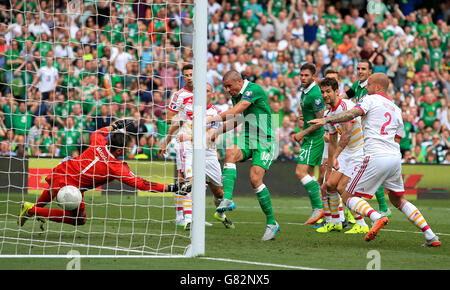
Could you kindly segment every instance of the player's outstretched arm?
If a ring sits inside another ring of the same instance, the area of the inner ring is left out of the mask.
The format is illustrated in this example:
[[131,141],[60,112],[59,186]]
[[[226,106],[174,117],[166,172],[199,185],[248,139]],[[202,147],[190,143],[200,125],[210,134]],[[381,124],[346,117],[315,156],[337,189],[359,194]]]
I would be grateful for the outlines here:
[[[301,131],[295,135],[294,134],[294,138],[297,142],[301,142],[301,141],[304,137],[305,136],[321,128],[324,125],[316,124],[312,124],[312,126],[311,126],[306,129]],[[315,113],[316,118],[322,118],[324,114],[324,110],[323,109],[316,112]]]
[[111,127],[110,130],[111,131],[119,130],[125,128],[125,129],[132,124],[135,120],[131,118],[123,118],[125,119],[120,119],[116,121],[108,127]]
[[348,110],[337,114],[326,118],[322,118],[314,119],[308,122],[309,124],[321,126],[325,125],[327,123],[340,123],[349,121],[359,116],[363,116],[363,111],[358,107],[354,107],[350,110]]
[[123,183],[142,191],[167,192],[175,192],[179,191],[186,194],[191,191],[191,182],[187,181],[177,183],[165,184],[152,182],[138,176],[132,173],[127,163],[124,162],[120,164],[114,164],[110,166],[110,171],[114,177]]
[[210,116],[206,118],[206,124],[209,124],[215,122],[221,122],[230,119],[230,117],[234,119],[235,117],[236,116],[240,114],[252,104],[250,101],[242,100],[241,100],[234,106],[228,110],[223,112],[220,114],[214,116]]

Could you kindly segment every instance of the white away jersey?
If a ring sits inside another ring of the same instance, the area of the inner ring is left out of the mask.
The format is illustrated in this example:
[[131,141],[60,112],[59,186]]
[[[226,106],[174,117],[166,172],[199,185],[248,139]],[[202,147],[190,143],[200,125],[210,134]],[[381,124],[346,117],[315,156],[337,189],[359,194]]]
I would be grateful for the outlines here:
[[400,109],[386,96],[379,94],[365,95],[355,106],[359,108],[363,113],[361,120],[364,136],[364,152],[366,156],[384,155],[400,155],[400,149],[399,145],[395,140],[396,137],[404,138],[404,126]]
[[171,111],[177,113],[181,110],[181,107],[185,98],[188,98],[193,96],[193,92],[189,90],[185,87],[183,87],[183,88],[173,94],[169,103],[168,108]]
[[[181,109],[179,112],[180,121],[184,122],[180,129],[178,134],[186,134],[192,136],[193,132],[192,128],[193,124],[193,96],[183,99],[183,103],[180,107]],[[215,116],[221,113],[221,110],[211,103],[206,109],[206,117]],[[206,156],[213,156],[217,159],[217,154],[215,144],[207,144],[209,145],[206,151]],[[206,125],[206,130],[207,132],[212,129],[218,129],[219,125],[218,121],[213,123]],[[192,149],[192,141],[189,141],[184,144],[186,148]]]
[[[350,153],[350,154],[356,150],[362,150],[364,143],[364,137],[361,125],[361,120],[359,116],[353,120],[348,121],[352,123],[352,134],[350,139],[343,153]],[[352,109],[355,105],[351,100],[347,99],[340,99],[337,106],[327,111],[325,117],[330,117],[336,114]],[[326,123],[325,129],[328,133],[332,135],[338,133],[339,137],[343,132],[343,127],[342,123]]]

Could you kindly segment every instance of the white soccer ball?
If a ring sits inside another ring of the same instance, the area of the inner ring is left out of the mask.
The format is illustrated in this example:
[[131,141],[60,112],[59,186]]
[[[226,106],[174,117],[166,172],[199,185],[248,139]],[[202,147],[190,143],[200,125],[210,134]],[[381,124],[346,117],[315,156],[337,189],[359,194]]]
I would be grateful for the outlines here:
[[73,186],[69,185],[62,187],[59,191],[57,195],[57,204],[62,208],[65,210],[73,210],[77,209],[80,205],[82,200],[82,195],[79,189]]

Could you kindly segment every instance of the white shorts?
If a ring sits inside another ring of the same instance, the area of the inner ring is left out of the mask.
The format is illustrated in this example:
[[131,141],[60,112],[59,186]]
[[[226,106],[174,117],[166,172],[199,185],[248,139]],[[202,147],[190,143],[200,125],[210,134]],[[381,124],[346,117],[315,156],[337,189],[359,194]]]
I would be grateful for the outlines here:
[[341,153],[338,157],[339,168],[337,171],[342,174],[348,177],[351,177],[353,172],[361,165],[364,159],[364,156],[362,151],[360,152],[352,152],[351,154],[347,154]]
[[402,175],[401,160],[399,156],[381,156],[366,156],[361,164],[354,169],[350,177],[352,177],[347,186],[347,191],[351,194],[371,199],[381,185],[382,185],[388,190],[398,194],[404,194],[404,187]]
[[[217,186],[222,186],[222,171],[221,166],[217,158],[206,158],[205,163],[206,182],[215,184]],[[180,146],[180,159],[181,171],[184,175],[184,178],[192,178],[193,174],[192,170],[193,156],[193,150],[184,150],[184,146]]]

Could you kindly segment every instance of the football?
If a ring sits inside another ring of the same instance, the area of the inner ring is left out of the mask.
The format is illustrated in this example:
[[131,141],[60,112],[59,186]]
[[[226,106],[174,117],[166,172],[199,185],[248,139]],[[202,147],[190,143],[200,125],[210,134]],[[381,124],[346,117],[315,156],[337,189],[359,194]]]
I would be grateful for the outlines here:
[[73,186],[69,185],[60,189],[57,195],[57,202],[59,206],[65,210],[74,210],[78,208],[81,203],[82,199],[82,195],[79,189]]

